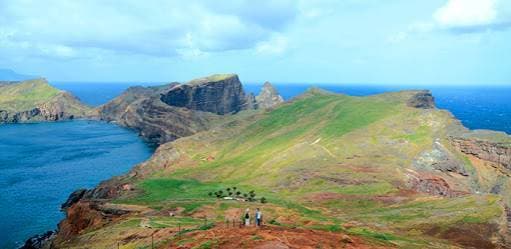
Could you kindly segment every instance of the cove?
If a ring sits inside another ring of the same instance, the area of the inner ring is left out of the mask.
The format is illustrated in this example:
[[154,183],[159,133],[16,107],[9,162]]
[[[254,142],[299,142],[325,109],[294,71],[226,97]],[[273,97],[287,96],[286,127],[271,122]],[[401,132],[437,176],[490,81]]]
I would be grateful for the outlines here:
[[71,192],[79,188],[92,188],[102,181],[127,172],[135,165],[146,160],[154,152],[154,148],[145,143],[132,131],[106,122],[78,120],[66,122],[0,125],[0,248],[15,248],[19,246],[29,237],[46,231],[55,229],[57,223],[65,216],[60,210],[60,206],[67,198]]

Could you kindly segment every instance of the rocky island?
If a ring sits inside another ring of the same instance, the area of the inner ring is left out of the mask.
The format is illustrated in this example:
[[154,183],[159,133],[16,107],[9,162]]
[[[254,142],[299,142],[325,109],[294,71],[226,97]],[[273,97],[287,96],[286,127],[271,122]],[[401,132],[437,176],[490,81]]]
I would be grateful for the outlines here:
[[[318,89],[312,89],[288,102],[283,101],[271,84],[266,84],[258,97],[246,94],[237,75],[214,75],[184,83],[172,83],[158,87],[133,87],[97,110],[99,118],[137,130],[145,138],[160,145],[151,159],[133,168],[128,174],[105,181],[93,189],[81,189],[74,192],[62,206],[66,216],[56,231],[29,240],[24,248],[172,248],[314,248],[319,245],[323,248],[505,248],[510,244],[511,168],[511,137],[504,133],[468,130],[448,111],[436,109],[431,91],[405,91],[358,97],[337,94]],[[238,226],[245,208],[261,208],[264,213],[264,226],[260,228]]]

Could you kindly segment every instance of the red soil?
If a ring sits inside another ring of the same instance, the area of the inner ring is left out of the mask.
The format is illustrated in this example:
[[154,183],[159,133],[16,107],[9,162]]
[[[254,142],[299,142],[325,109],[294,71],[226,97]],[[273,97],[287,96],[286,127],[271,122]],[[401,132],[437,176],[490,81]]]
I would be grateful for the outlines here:
[[201,245],[209,241],[212,248],[234,249],[247,248],[267,249],[292,248],[301,248],[305,249],[328,248],[394,248],[391,246],[373,245],[357,237],[345,235],[346,234],[323,231],[302,229],[298,229],[270,226],[265,226],[261,228],[252,227],[246,228],[236,228],[218,227],[205,231],[198,231],[186,234],[181,238],[183,242],[192,241],[179,246],[174,241],[172,245],[167,245],[162,248],[175,248],[186,249]]

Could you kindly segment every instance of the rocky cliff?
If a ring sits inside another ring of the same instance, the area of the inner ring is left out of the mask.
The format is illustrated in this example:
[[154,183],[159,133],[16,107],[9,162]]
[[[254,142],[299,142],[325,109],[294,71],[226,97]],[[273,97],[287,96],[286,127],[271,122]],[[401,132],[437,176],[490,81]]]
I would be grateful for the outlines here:
[[258,108],[267,109],[275,107],[284,102],[284,99],[280,96],[278,92],[273,86],[270,82],[265,82],[262,89],[261,90],[260,94],[256,97],[256,100]]
[[161,101],[171,106],[180,107],[184,107],[193,110],[215,113],[221,115],[238,112],[252,106],[244,91],[241,83],[237,75],[233,74],[228,74],[224,75],[214,75],[207,77],[193,80],[185,84],[179,85],[173,88],[169,91],[161,95]]
[[492,131],[479,130],[477,131],[470,131],[460,134],[451,135],[449,139],[455,148],[466,155],[470,155],[482,160],[493,163],[497,166],[501,166],[511,174],[511,137],[506,134]]
[[123,126],[135,129],[145,138],[150,141],[159,144],[174,140],[178,138],[188,136],[207,129],[214,120],[220,119],[222,115],[236,113],[242,110],[255,109],[254,96],[246,95],[237,75],[215,75],[194,80],[184,84],[174,83],[158,87],[133,87],[129,89],[119,97],[99,108],[100,117],[104,120],[116,122]]
[[15,123],[26,122],[49,121],[55,121],[91,117],[95,115],[92,109],[84,105],[76,98],[67,92],[61,91],[53,87],[44,79],[31,80],[13,83],[0,86],[0,123]]
[[415,108],[430,109],[436,108],[435,107],[435,103],[434,98],[431,92],[432,91],[426,90],[425,90],[417,92],[412,98],[411,97],[407,103],[410,106]]

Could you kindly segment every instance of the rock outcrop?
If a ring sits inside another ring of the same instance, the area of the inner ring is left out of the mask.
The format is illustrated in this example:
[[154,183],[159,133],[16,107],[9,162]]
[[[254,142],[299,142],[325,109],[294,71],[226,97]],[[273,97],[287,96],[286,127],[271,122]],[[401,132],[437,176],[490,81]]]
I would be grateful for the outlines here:
[[49,231],[42,234],[36,235],[28,239],[23,246],[18,249],[39,249],[52,248],[52,241],[55,237],[57,233],[55,232],[57,231]]
[[454,147],[464,154],[471,155],[483,160],[497,164],[502,166],[507,170],[511,171],[511,145],[504,143],[494,142],[475,138],[459,137],[450,137],[450,140]]
[[190,81],[184,84],[174,83],[158,87],[133,87],[129,89],[119,97],[99,108],[100,117],[104,120],[116,122],[121,125],[137,130],[141,136],[153,143],[160,144],[203,131],[209,128],[211,123],[222,115],[234,113],[244,110],[255,108],[253,95],[246,95],[237,75],[232,75],[215,75]]
[[93,110],[84,105],[75,97],[67,92],[61,91],[49,85],[47,81],[43,79],[36,79],[2,86],[0,96],[0,123],[18,123],[29,122],[66,120],[78,118],[88,118],[94,116]]
[[410,175],[408,183],[411,189],[422,193],[426,193],[432,195],[442,196],[451,198],[461,196],[468,194],[469,193],[453,190],[449,185],[443,178],[432,175]]
[[256,98],[256,100],[258,108],[267,109],[268,109],[272,108],[284,102],[284,99],[280,96],[278,92],[273,86],[270,82],[265,82],[262,89],[260,93]]
[[238,76],[234,74],[226,75],[215,75],[203,78],[193,80],[185,84],[176,86],[167,92],[161,95],[161,101],[171,106],[180,107],[184,107],[193,110],[215,113],[221,115],[238,112],[245,109],[252,104],[248,103],[248,100]]
[[431,150],[425,151],[420,154],[418,158],[414,160],[414,165],[417,169],[430,171],[433,170],[437,170],[445,173],[450,172],[459,174],[463,176],[467,176],[469,175],[467,171],[464,166],[464,163],[461,161],[441,144],[439,141],[435,141]]
[[416,108],[427,109],[431,109],[435,108],[435,104],[433,95],[432,94],[429,90],[423,90],[414,95],[408,102],[408,106]]

